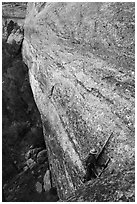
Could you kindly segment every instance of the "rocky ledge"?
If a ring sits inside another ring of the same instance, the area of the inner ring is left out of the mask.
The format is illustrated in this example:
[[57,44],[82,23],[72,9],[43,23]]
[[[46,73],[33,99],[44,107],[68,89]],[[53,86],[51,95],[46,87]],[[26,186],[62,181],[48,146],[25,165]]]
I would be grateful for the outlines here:
[[[135,66],[134,45],[135,41],[134,31],[135,3],[92,3],[61,3],[28,3],[27,14],[25,22],[23,48],[22,50],[24,62],[28,65],[30,82],[34,97],[42,119],[45,140],[48,152],[48,156],[53,179],[53,183],[57,188],[60,200],[65,201],[134,201],[134,149],[135,143],[134,138],[135,134],[134,130],[135,86]],[[99,178],[93,179],[86,183],[83,183],[83,178],[86,172],[84,161],[92,147],[99,151],[108,137],[112,132],[113,134],[105,150],[106,154],[110,159],[108,166]]]

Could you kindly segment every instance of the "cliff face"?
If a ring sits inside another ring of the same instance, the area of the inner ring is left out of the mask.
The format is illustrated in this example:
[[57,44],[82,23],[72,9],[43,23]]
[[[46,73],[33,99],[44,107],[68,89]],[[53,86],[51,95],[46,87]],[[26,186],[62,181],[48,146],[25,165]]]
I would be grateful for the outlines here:
[[[50,167],[52,174],[53,184],[57,187],[59,196],[62,201],[73,195],[78,202],[81,186],[84,190],[80,201],[117,201],[119,200],[130,201],[134,199],[134,193],[131,196],[130,191],[134,192],[134,7],[134,3],[29,3],[25,25],[25,31],[22,51],[24,60],[29,69],[30,82],[34,97],[42,118],[45,140],[47,147]],[[92,147],[99,151],[108,137],[113,131],[113,135],[106,149],[106,153],[111,159],[107,169],[102,175],[100,179],[93,179],[87,184],[83,184],[83,177],[85,174],[84,160]],[[108,186],[114,191],[102,192],[103,196],[98,197],[99,193],[99,187],[104,188],[109,180]],[[129,179],[129,185],[125,184],[125,189],[117,187],[123,185],[124,178]],[[95,189],[91,196],[90,189]]]

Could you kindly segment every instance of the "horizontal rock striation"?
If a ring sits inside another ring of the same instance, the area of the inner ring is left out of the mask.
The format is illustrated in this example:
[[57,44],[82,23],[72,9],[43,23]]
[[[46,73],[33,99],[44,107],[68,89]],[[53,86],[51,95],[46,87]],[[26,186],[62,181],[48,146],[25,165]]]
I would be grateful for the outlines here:
[[[53,183],[57,187],[59,196],[61,200],[66,200],[71,196],[76,197],[76,192],[82,192],[78,189],[87,189],[83,183],[83,177],[85,173],[84,159],[92,147],[99,151],[109,135],[113,132],[113,136],[110,141],[106,151],[111,160],[105,172],[102,176],[104,183],[98,178],[97,183],[95,188],[99,189],[99,186],[107,185],[107,178],[113,181],[112,186],[117,182],[117,189],[120,182],[119,172],[129,171],[126,175],[130,176],[130,169],[134,167],[134,96],[135,86],[134,77],[134,3],[64,3],[59,2],[57,3],[29,3],[25,25],[25,31],[23,45],[23,58],[29,69],[30,82],[35,100],[41,115],[48,154]],[[85,190],[88,195],[88,200],[97,201],[101,199],[90,195],[89,190]],[[134,176],[132,176],[131,182],[126,191],[134,188]],[[91,180],[88,189],[94,186],[94,180]],[[114,198],[108,196],[108,201],[114,201]],[[102,196],[102,202],[106,198]],[[117,193],[115,188],[113,193]],[[118,196],[118,200],[123,199]],[[83,197],[83,201],[87,199]],[[109,188],[111,187],[110,181]],[[106,191],[106,194],[110,193]]]

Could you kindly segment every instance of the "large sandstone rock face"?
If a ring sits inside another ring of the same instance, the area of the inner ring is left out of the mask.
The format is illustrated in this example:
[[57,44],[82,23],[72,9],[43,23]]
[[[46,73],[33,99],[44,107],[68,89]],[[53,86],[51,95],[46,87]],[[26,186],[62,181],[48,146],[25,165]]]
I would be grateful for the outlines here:
[[[132,201],[134,198],[134,3],[61,3],[29,3],[25,25],[25,33],[23,45],[23,58],[29,69],[30,82],[36,103],[40,112],[43,124],[45,139],[48,151],[49,160],[53,183],[57,188],[59,196],[61,200],[66,200],[70,197],[77,201]],[[111,160],[106,170],[99,179],[93,179],[87,184],[83,184],[83,177],[85,173],[84,159],[93,146],[98,151],[108,137],[113,131],[113,134],[106,151]],[[98,189],[106,189],[103,191]],[[105,186],[108,185],[108,190]]]

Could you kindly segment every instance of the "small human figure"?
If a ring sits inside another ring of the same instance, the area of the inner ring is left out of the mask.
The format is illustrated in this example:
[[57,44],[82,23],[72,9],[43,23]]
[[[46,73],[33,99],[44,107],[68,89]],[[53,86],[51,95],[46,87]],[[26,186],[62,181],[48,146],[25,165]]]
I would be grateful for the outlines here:
[[98,175],[98,173],[96,169],[96,158],[97,152],[94,148],[92,149],[91,150],[87,158],[86,159],[85,163],[86,169],[86,174],[84,178],[84,182],[88,181],[92,178],[96,178]]

